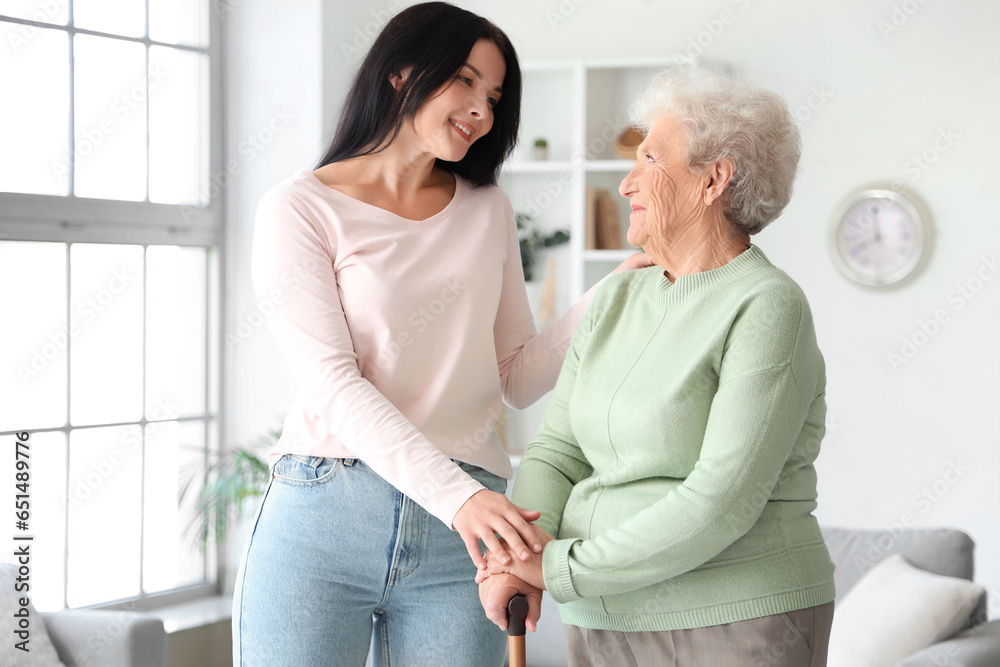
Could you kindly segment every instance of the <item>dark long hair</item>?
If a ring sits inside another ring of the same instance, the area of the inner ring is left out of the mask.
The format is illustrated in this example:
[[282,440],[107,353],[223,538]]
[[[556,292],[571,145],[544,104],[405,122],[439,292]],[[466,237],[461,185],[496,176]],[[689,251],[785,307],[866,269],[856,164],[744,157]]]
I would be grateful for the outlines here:
[[[515,50],[506,34],[485,18],[443,2],[430,2],[406,8],[389,21],[377,37],[361,65],[345,100],[333,141],[315,169],[337,161],[380,152],[394,140],[405,122],[412,121],[418,109],[438,88],[452,80],[465,63],[475,43],[484,37],[495,44],[505,59],[506,73],[502,86],[503,94],[494,108],[494,121],[491,130],[472,144],[463,159],[457,162],[436,161],[436,166],[461,176],[476,186],[496,183],[502,165],[516,144],[520,119],[521,73]],[[399,76],[407,67],[412,69],[397,91],[390,83],[390,75]]]

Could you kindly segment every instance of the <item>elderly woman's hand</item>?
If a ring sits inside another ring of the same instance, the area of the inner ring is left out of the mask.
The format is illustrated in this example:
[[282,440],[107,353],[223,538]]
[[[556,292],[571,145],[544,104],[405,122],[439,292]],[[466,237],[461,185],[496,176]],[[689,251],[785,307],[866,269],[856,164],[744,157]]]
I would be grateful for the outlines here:
[[[512,574],[534,587],[545,591],[542,566],[542,553],[532,553],[526,562],[515,558],[504,564],[500,559],[500,554],[487,550],[484,557],[487,562],[486,570],[479,570],[476,575],[476,583],[482,583],[488,577],[495,574],[508,573]],[[543,529],[532,522],[531,527],[544,552],[545,545],[554,538]],[[506,549],[510,549],[501,539],[501,545]]]
[[524,595],[528,604],[528,612],[525,622],[526,628],[534,633],[537,629],[537,622],[540,618],[542,594],[541,590],[528,584],[514,575],[503,573],[499,573],[485,578],[479,585],[480,599],[487,617],[503,630],[507,630],[507,623],[506,610],[508,602],[518,593]]
[[611,273],[616,273],[628,270],[643,268],[651,266],[655,263],[651,257],[646,252],[639,252],[631,255],[615,268]]

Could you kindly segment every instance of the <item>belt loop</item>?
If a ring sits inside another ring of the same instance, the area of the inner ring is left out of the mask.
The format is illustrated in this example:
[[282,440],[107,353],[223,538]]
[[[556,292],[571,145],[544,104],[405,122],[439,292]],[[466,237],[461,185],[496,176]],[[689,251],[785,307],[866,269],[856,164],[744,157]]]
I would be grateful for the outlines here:
[[353,466],[355,462],[356,459],[352,458],[347,458],[343,459],[344,466]]

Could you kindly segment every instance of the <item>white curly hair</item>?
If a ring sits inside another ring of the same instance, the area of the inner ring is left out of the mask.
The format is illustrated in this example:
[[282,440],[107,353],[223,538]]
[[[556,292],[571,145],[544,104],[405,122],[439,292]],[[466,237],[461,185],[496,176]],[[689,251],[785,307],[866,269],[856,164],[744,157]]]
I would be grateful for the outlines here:
[[694,173],[722,158],[728,158],[734,163],[734,174],[723,197],[726,216],[735,226],[753,236],[778,217],[790,199],[801,150],[801,142],[798,128],[784,100],[776,93],[756,87],[739,79],[691,66],[682,66],[667,70],[655,76],[637,98],[630,109],[631,122],[640,130],[647,133],[658,118],[668,116],[680,122],[684,129],[688,147],[688,167]]

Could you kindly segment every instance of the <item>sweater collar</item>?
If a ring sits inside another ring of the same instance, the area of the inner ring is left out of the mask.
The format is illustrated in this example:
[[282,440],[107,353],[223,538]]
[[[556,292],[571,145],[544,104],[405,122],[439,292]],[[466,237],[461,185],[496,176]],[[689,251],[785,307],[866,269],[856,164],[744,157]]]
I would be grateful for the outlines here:
[[657,300],[666,305],[674,304],[715,287],[743,277],[761,268],[773,266],[760,248],[752,244],[749,248],[723,266],[712,270],[681,276],[672,284],[662,270],[656,272],[655,294]]

